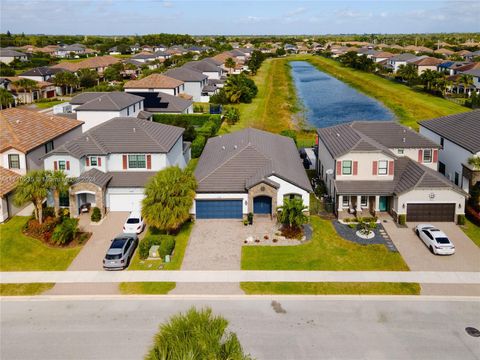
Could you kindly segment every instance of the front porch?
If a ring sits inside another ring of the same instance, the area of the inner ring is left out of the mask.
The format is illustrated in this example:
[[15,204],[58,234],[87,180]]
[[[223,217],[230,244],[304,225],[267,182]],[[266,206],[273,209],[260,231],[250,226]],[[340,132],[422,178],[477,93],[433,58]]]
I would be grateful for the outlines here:
[[388,210],[393,200],[392,196],[383,196],[377,195],[373,196],[369,195],[337,195],[337,204],[336,211],[338,219],[340,220],[348,218],[379,216],[382,214],[388,214]]

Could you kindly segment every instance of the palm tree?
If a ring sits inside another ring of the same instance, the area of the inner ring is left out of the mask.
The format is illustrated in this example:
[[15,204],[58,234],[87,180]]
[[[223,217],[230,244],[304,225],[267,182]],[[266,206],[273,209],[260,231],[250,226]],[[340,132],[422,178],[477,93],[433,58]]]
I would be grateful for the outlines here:
[[459,83],[463,85],[463,90],[464,94],[468,94],[467,91],[468,87],[472,85],[473,85],[473,79],[472,75],[466,74],[461,74],[459,78]]
[[437,72],[430,69],[426,69],[420,76],[420,80],[425,87],[427,91],[431,90],[433,84],[435,80],[436,79],[441,75]]
[[[53,83],[57,86],[61,88],[62,95],[65,95],[67,92],[67,88],[70,88],[70,95],[72,92],[72,88],[77,86],[78,84],[78,79],[76,75],[72,73],[67,71],[62,71],[64,72],[57,73],[53,79]],[[64,93],[64,89],[65,87],[65,91]]]
[[32,93],[33,90],[38,88],[38,85],[36,81],[30,79],[24,78],[20,78],[22,79],[17,80],[12,83],[16,88],[21,89],[23,90],[24,96],[24,101],[26,98],[26,93],[29,92],[31,97],[32,102],[33,102],[33,98]]
[[14,202],[17,206],[21,206],[28,202],[32,202],[35,209],[34,214],[39,224],[43,224],[43,217],[42,206],[44,201],[48,194],[49,186],[49,171],[43,170],[33,170],[26,174],[25,176],[21,177],[17,185],[14,195]]
[[480,169],[480,157],[478,156],[473,156],[468,159],[468,164],[472,166],[473,166],[474,169]]
[[308,217],[303,212],[308,209],[303,203],[303,200],[295,198],[296,199],[284,199],[284,205],[277,208],[278,212],[278,221],[284,225],[292,229],[299,229],[301,225],[305,224],[308,220]]
[[69,184],[70,186],[67,175],[62,171],[49,171],[48,185],[49,189],[53,192],[54,203],[54,207],[56,216],[59,216],[60,208],[60,194],[69,190]]
[[155,337],[153,346],[145,358],[147,360],[162,360],[166,359],[177,360],[183,359],[198,360],[208,359],[227,360],[247,360],[251,359],[250,355],[245,354],[239,341],[235,333],[228,331],[228,321],[220,316],[214,316],[210,308],[198,310],[192,307],[185,314],[181,313],[170,318],[168,323],[161,325],[159,333]]
[[225,68],[226,66],[229,70],[229,73],[233,72],[232,71],[232,69],[234,69],[236,65],[235,61],[230,57],[225,60]]
[[177,165],[160,171],[150,179],[145,188],[145,197],[142,203],[142,214],[145,220],[148,224],[168,233],[179,228],[190,217],[189,213],[194,200],[197,183],[190,169],[180,169]]
[[0,110],[1,110],[5,107],[10,107],[12,103],[14,103],[15,100],[12,94],[7,90],[3,88],[0,88]]
[[406,81],[407,81],[408,85],[412,85],[417,78],[418,78],[418,74],[417,70],[413,64],[407,64],[405,65],[400,65],[397,73],[400,76]]

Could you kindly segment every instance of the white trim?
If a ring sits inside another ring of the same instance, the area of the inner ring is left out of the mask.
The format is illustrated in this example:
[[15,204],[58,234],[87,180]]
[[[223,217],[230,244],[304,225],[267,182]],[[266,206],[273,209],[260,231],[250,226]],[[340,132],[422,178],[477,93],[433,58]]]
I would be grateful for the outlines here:
[[96,192],[89,191],[85,190],[81,190],[76,192],[75,191],[74,195],[85,194],[89,194],[96,195]]

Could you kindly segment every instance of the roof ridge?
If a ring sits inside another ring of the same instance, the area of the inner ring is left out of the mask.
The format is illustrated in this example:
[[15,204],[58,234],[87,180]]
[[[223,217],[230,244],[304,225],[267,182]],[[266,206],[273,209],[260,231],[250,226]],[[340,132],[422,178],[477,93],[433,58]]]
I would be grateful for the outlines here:
[[[112,93],[108,93],[106,94],[107,96],[110,100],[117,108],[121,108],[119,104],[116,102],[115,101],[111,95],[112,95]],[[100,98],[104,96],[103,95],[101,96],[100,97]]]
[[[151,132],[146,131],[144,127],[144,124],[147,125],[147,123],[151,123],[149,121],[147,122],[140,122],[138,118],[132,118],[135,120],[133,120],[151,140],[155,142],[161,149],[162,147],[163,152],[167,152],[168,151],[163,145],[158,142],[158,140],[153,137],[150,133]],[[158,124],[155,122],[151,122],[153,123]],[[161,124],[164,125],[169,125],[167,124]],[[142,121],[144,121],[143,119]]]

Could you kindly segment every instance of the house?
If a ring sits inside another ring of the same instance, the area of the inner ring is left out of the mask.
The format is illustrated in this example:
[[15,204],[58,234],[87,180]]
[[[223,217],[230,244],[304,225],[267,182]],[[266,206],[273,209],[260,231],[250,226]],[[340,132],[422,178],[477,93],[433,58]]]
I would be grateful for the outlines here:
[[208,76],[208,79],[220,79],[223,74],[223,70],[220,66],[215,64],[214,60],[210,59],[204,59],[199,61],[192,61],[185,64],[183,66]]
[[435,52],[433,53],[437,54],[444,55],[442,56],[448,57],[454,54],[455,54],[455,52],[451,50],[445,48],[441,48],[433,51]]
[[251,212],[257,215],[263,215],[276,216],[277,206],[282,206],[284,199],[301,198],[305,206],[309,207],[309,197],[312,189],[296,147],[294,141],[290,138],[255,129],[249,128],[243,130],[209,139],[201,156],[195,171],[195,175],[198,184],[195,202],[191,212],[197,219],[216,218],[240,218]]
[[24,175],[29,171],[43,168],[42,156],[51,150],[80,135],[82,122],[76,120],[15,108],[0,110],[0,195],[1,199],[0,216],[0,223],[17,214],[31,215],[31,208],[17,207],[13,204],[13,192],[19,176]]
[[117,46],[115,46],[111,48],[108,51],[109,55],[121,55],[121,53],[118,49]]
[[377,63],[380,62],[387,60],[394,56],[392,53],[383,51],[379,51],[377,52],[371,56],[371,59],[375,62]]
[[8,65],[9,64],[15,60],[24,61],[28,61],[28,58],[26,54],[21,52],[10,49],[0,48],[0,62]]
[[57,57],[62,58],[74,56],[82,55],[86,54],[86,48],[84,45],[80,44],[74,44],[70,45],[65,45],[58,47],[54,54]]
[[409,45],[404,47],[404,50],[414,52],[415,54],[422,53],[432,53],[433,51],[432,49],[422,46]]
[[185,92],[185,85],[184,81],[178,80],[174,78],[164,75],[155,73],[139,80],[132,80],[127,82],[124,86],[124,90],[129,93],[156,92],[156,93],[161,92],[175,96]]
[[418,75],[421,75],[424,71],[428,69],[433,71],[437,71],[437,66],[443,62],[444,60],[439,59],[434,57],[422,57],[416,60],[414,59],[406,62],[413,65],[417,70]]
[[165,72],[165,75],[171,78],[179,80],[184,82],[184,92],[192,97],[193,101],[198,102],[208,102],[208,98],[202,97],[202,92],[203,88],[207,85],[208,80],[208,76],[201,73],[185,67],[171,69]]
[[456,74],[457,69],[461,69],[462,67],[470,63],[467,62],[453,61],[445,61],[443,62],[438,64],[436,68],[436,71],[441,72],[443,73],[451,76]]
[[7,85],[7,89],[12,93],[18,102],[25,104],[29,104],[41,99],[54,98],[56,95],[56,88],[54,84],[50,82],[46,81],[36,81],[34,88],[25,89],[16,83],[22,79],[22,78],[18,76],[14,76],[12,77],[7,77],[3,78],[8,81]]
[[469,61],[473,60],[474,55],[473,52],[466,50],[463,50],[456,52],[456,54],[461,57],[465,60],[469,60]]
[[368,48],[361,48],[357,50],[357,55],[360,56],[364,55],[369,59],[371,59],[379,52],[375,50],[367,47]]
[[51,80],[57,73],[64,71],[63,69],[53,68],[45,66],[41,66],[43,67],[39,67],[28,70],[24,72],[19,75],[20,78],[25,78],[39,82],[43,81],[43,82]]
[[161,62],[165,61],[167,59],[171,58],[171,54],[170,54],[166,52],[161,50],[157,50],[153,55],[155,56],[155,59],[159,60]]
[[406,65],[408,60],[412,61],[413,59],[417,59],[417,56],[414,55],[409,53],[403,53],[390,57],[387,61],[388,66],[392,69],[394,73],[396,73],[401,65]]
[[451,115],[434,119],[419,122],[420,126],[420,134],[428,138],[440,146],[439,155],[439,172],[466,191],[480,182],[480,169],[475,169],[468,163],[468,159],[475,156],[480,156],[480,110],[474,110],[474,111]]
[[472,69],[465,71],[461,72],[464,74],[466,74],[472,76],[473,82],[473,86],[478,90],[480,90],[480,67],[478,68]]
[[359,121],[316,130],[318,135],[317,144],[318,148],[317,173],[326,185],[327,193],[331,198],[338,218],[350,217],[353,213],[360,217],[375,215],[390,214],[397,222],[400,215],[404,215],[409,222],[456,221],[458,215],[464,215],[465,199],[468,195],[461,189],[453,184],[437,171],[439,145],[431,140],[393,121]]
[[86,92],[75,96],[70,101],[73,111],[76,115],[76,118],[84,122],[82,128],[83,132],[88,130],[115,117],[137,117],[140,112],[144,110],[143,97],[124,92]]
[[140,93],[134,93],[144,98],[144,108],[146,112],[153,113],[160,113],[183,114],[191,114],[194,112],[193,107],[193,101],[190,99],[186,99],[181,96],[175,96],[162,92],[144,92]]
[[56,69],[58,68],[73,72],[76,72],[81,69],[91,69],[96,71],[101,77],[106,68],[117,63],[122,60],[109,55],[104,56],[97,56],[93,57],[77,62],[61,62],[57,64],[50,67]]
[[171,166],[185,167],[190,158],[190,151],[189,144],[183,141],[183,128],[176,127],[140,119],[128,117],[117,117],[90,129],[79,137],[68,142],[48,153],[44,158],[45,169],[52,170],[62,170],[75,181],[69,190],[68,205],[72,216],[78,216],[80,205],[87,203],[100,208],[103,215],[108,211],[129,211],[140,208],[141,202],[144,197],[144,187],[149,178],[159,171]]
[[159,51],[164,52],[168,49],[168,47],[162,44],[158,44],[160,45],[155,45],[152,50],[155,52]]
[[284,50],[288,53],[297,53],[297,47],[295,45],[289,44],[288,43],[284,45]]
[[133,60],[143,63],[148,63],[156,60],[158,58],[152,53],[142,52],[131,57],[130,59]]

